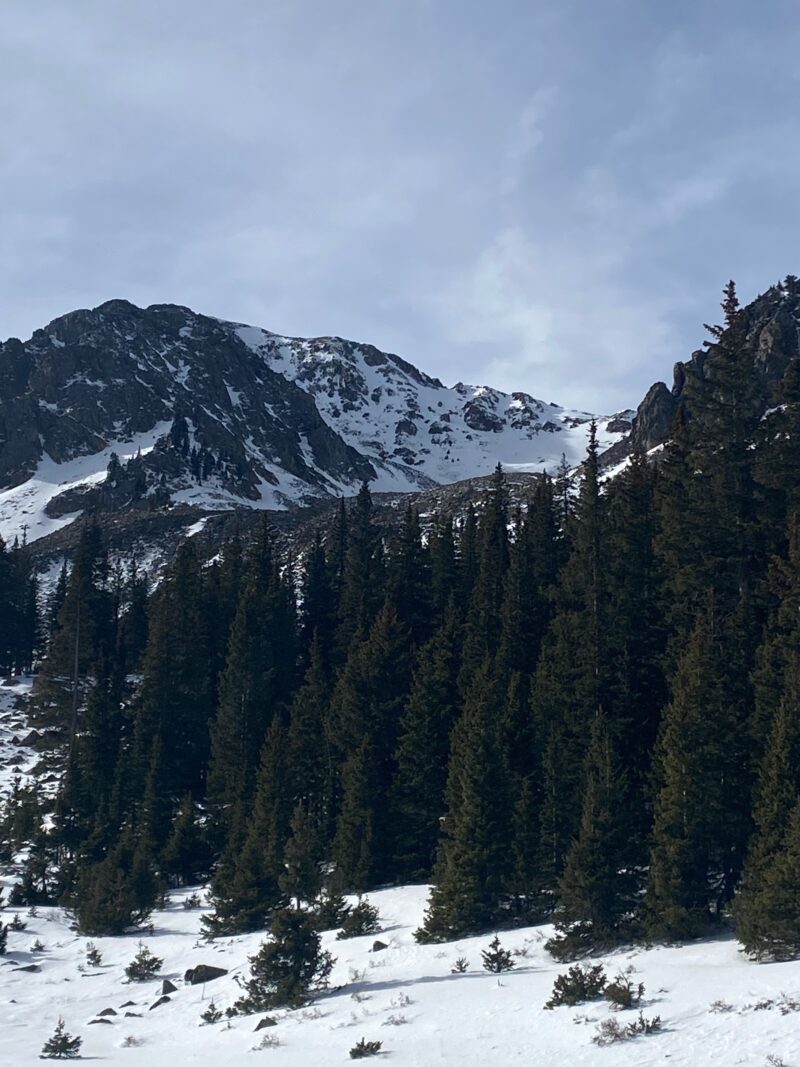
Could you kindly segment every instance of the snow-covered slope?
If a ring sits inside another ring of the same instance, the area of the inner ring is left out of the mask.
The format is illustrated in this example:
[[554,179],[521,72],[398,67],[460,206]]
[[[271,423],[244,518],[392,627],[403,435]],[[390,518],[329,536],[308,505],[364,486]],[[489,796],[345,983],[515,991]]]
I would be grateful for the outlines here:
[[[367,346],[333,337],[306,339],[284,337],[255,327],[232,324],[238,336],[273,369],[311,395],[325,422],[361,453],[367,455],[380,472],[375,489],[389,491],[399,489],[398,480],[413,479],[420,488],[425,477],[435,483],[447,483],[490,473],[498,462],[512,469],[535,472],[555,469],[563,454],[572,467],[584,457],[591,414],[538,400],[522,391],[508,394],[486,386],[456,385],[450,389],[398,357]],[[598,431],[601,450],[619,440],[630,411],[598,420]]]
[[[0,531],[7,540],[26,529],[29,541],[59,528],[87,509],[102,512],[185,504],[216,511],[239,507],[278,509],[355,492],[365,479],[376,491],[405,492],[488,474],[498,462],[520,471],[554,470],[563,455],[574,466],[584,455],[590,415],[534,399],[530,395],[459,384],[450,389],[396,356],[340,338],[290,339],[253,327],[213,319],[173,305],[154,305],[145,309],[117,300],[55,320],[25,343],[13,339],[0,346]],[[618,441],[629,427],[628,414],[598,421],[601,448]],[[112,452],[123,461],[112,476],[104,475]]]
[[[387,889],[369,897],[379,909],[386,949],[373,953],[374,936],[342,941],[324,934],[325,945],[337,957],[329,991],[303,1010],[271,1012],[278,1025],[254,1033],[259,1016],[235,1017],[230,1024],[200,1025],[200,1015],[212,998],[222,1011],[241,994],[236,982],[263,938],[257,934],[204,943],[198,939],[201,913],[181,906],[189,891],[174,893],[168,908],[154,915],[154,931],[141,938],[165,963],[159,980],[126,985],[123,969],[137,951],[138,936],[93,939],[104,956],[100,968],[85,965],[86,939],[75,936],[61,910],[41,907],[36,917],[23,916],[27,929],[9,934],[9,951],[0,970],[0,1063],[32,1067],[61,1015],[70,1033],[83,1037],[82,1056],[110,1063],[171,1067],[211,1064],[227,1067],[253,1061],[295,1067],[332,1067],[349,1063],[349,1050],[361,1039],[382,1041],[381,1055],[373,1061],[404,1067],[465,1067],[520,1064],[526,1067],[671,1065],[675,1067],[796,1065],[800,1060],[800,963],[759,965],[746,962],[731,939],[668,948],[634,949],[602,958],[609,976],[633,967],[635,981],[645,984],[644,1016],[661,1016],[663,1031],[606,1047],[592,1043],[598,1024],[612,1014],[604,1001],[546,1011],[555,976],[563,971],[543,949],[549,928],[529,928],[501,934],[503,945],[516,952],[514,969],[499,976],[483,971],[480,954],[489,936],[435,946],[418,946],[412,936],[422,917],[426,895],[424,886]],[[184,984],[184,971],[203,962],[230,972],[202,987]],[[162,977],[170,979],[178,988],[158,1007]],[[450,973],[459,956],[470,963],[465,974]],[[615,1013],[622,1025],[636,1018],[636,1010]],[[42,953],[30,952],[36,938],[46,946]]]

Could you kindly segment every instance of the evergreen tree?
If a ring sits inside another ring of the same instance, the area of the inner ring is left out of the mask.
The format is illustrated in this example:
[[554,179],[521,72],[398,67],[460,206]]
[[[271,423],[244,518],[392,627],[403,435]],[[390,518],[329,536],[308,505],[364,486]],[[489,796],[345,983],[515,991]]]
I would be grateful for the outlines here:
[[78,1058],[83,1039],[78,1036],[74,1037],[66,1031],[64,1019],[59,1017],[58,1023],[53,1035],[45,1043],[39,1057],[43,1059],[71,1059]]
[[142,683],[136,710],[134,774],[143,782],[155,738],[160,736],[163,746],[164,775],[177,795],[202,794],[209,751],[208,723],[211,717],[213,691],[209,657],[207,623],[204,610],[202,573],[191,540],[180,545],[173,569],[162,583],[154,600],[150,620],[147,649],[144,658]]
[[244,819],[232,821],[226,848],[212,880],[213,915],[202,918],[209,935],[251,931],[263,928],[267,923],[269,912],[285,903],[285,896],[278,881],[283,870],[283,849],[288,836],[292,807],[287,771],[285,730],[278,719],[273,719],[265,742],[258,773],[253,811],[245,825]]
[[761,873],[760,883],[751,890],[748,905],[740,911],[737,926],[737,934],[747,953],[755,958],[782,961],[800,959],[800,885],[797,874],[800,863],[800,797],[791,811],[783,842],[769,864]]
[[445,791],[451,732],[459,711],[457,680],[460,663],[461,627],[452,598],[443,625],[420,652],[410,693],[401,717],[396,757],[397,769],[391,792],[394,829],[394,864],[397,877],[402,881],[428,879],[432,870],[439,838],[440,821],[445,809]]
[[280,888],[288,898],[295,900],[298,910],[303,902],[310,904],[316,899],[322,887],[322,874],[320,841],[314,821],[307,813],[301,805],[296,805],[291,820],[291,835],[287,842],[284,853],[284,869],[278,880]]
[[719,914],[732,893],[741,865],[747,826],[746,816],[748,792],[741,711],[731,704],[726,681],[725,650],[721,639],[715,602],[710,594],[679,664],[670,703],[665,710],[656,758],[657,790],[647,900],[647,925],[652,936],[678,939],[697,935],[713,914]]
[[330,953],[321,950],[319,937],[309,913],[297,910],[280,909],[273,912],[271,919],[270,937],[255,956],[250,957],[251,970],[250,977],[243,982],[244,995],[237,1003],[237,1008],[247,1014],[279,1008],[297,1008],[306,1003],[313,994],[325,989],[334,961]]
[[434,874],[434,884],[422,929],[416,934],[420,941],[443,941],[478,932],[503,918],[508,902],[508,874],[510,859],[507,845],[511,820],[507,771],[503,764],[496,727],[501,697],[488,660],[479,669],[466,700],[462,717],[454,728],[447,787],[447,812],[443,826],[443,837]]
[[548,943],[549,950],[559,959],[570,959],[595,949],[608,947],[620,939],[624,922],[633,912],[635,886],[628,867],[630,852],[630,825],[629,800],[624,773],[614,750],[609,724],[604,714],[598,713],[593,722],[586,766],[580,830],[568,853],[564,872],[560,880],[556,920],[557,937]]

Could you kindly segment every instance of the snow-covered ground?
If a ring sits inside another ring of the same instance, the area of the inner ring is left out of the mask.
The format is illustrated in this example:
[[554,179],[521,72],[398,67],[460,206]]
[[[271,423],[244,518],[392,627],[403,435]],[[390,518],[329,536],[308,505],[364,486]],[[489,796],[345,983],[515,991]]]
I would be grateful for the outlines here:
[[[210,944],[199,940],[201,912],[181,906],[189,890],[174,893],[169,908],[154,915],[154,931],[141,939],[165,962],[159,979],[140,984],[126,984],[123,968],[137,952],[138,936],[93,939],[104,956],[100,968],[85,964],[86,939],[75,936],[62,910],[41,907],[36,918],[23,915],[27,929],[9,934],[9,950],[0,967],[0,1063],[22,1067],[37,1063],[40,1049],[62,1015],[70,1032],[83,1038],[82,1056],[109,1062],[176,1067],[193,1064],[232,1065],[259,1059],[294,1067],[315,1067],[349,1063],[349,1049],[362,1038],[383,1042],[381,1059],[402,1066],[525,1064],[546,1067],[566,1065],[745,1065],[800,1064],[800,1015],[792,1005],[800,995],[800,964],[755,965],[744,960],[732,939],[673,948],[635,949],[602,958],[609,976],[631,965],[645,986],[644,1015],[661,1015],[663,1032],[607,1047],[591,1043],[598,1023],[611,1013],[604,1000],[572,1008],[545,1009],[556,975],[563,970],[543,949],[549,928],[532,928],[501,934],[503,945],[518,952],[515,969],[498,977],[482,970],[480,950],[488,944],[488,935],[439,946],[418,946],[412,937],[425,909],[426,889],[417,886],[376,891],[369,899],[379,907],[385,951],[371,952],[375,935],[342,942],[324,934],[325,945],[337,958],[328,991],[303,1010],[271,1012],[278,1025],[255,1033],[260,1016],[235,1017],[230,1024],[200,1025],[200,1014],[212,998],[222,1010],[239,996],[235,978],[247,971],[247,957],[261,944],[261,935],[226,938]],[[202,986],[184,985],[183,972],[201,962],[229,969],[228,975]],[[168,1002],[155,1007],[164,977],[178,986]],[[470,962],[465,974],[450,973],[456,959],[463,956]],[[106,1023],[92,1024],[108,1008],[116,1012]],[[622,1023],[636,1018],[636,1010],[617,1014]],[[45,952],[30,952],[36,938],[45,944]],[[257,1049],[263,1037],[280,1044]],[[20,971],[32,963],[39,971]]]

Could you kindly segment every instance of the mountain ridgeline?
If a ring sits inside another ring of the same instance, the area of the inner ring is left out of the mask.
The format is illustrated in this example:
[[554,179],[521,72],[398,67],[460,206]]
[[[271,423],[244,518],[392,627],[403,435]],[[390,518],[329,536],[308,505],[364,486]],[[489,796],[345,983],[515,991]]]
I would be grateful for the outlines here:
[[6,855],[28,847],[16,903],[57,902],[73,910],[81,933],[117,933],[143,921],[165,887],[211,880],[208,937],[309,922],[322,929],[341,920],[344,894],[407,881],[433,883],[420,941],[450,941],[476,932],[554,920],[553,954],[566,960],[637,939],[675,941],[731,926],[749,954],[758,959],[800,958],[800,361],[797,330],[800,289],[791,277],[743,310],[731,284],[705,350],[679,369],[673,393],[653,392],[639,409],[608,479],[594,423],[577,480],[538,475],[524,500],[511,504],[508,479],[498,465],[478,506],[436,507],[424,518],[409,504],[398,523],[386,523],[366,484],[327,518],[303,549],[275,538],[265,515],[252,536],[231,538],[210,562],[199,557],[195,538],[185,539],[155,589],[140,570],[111,565],[102,526],[86,519],[71,567],[65,568],[32,644],[5,665],[38,668],[32,706],[36,722],[60,743],[63,773],[53,802],[18,786],[3,806],[0,830]]
[[[488,387],[445,386],[396,356],[340,338],[297,339],[203,316],[179,306],[155,305],[145,309],[117,300],[58,318],[25,343],[13,339],[0,346],[0,491],[0,529],[7,539],[17,533],[23,513],[31,541],[53,531],[83,511],[110,515],[187,505],[210,512],[234,508],[279,509],[355,493],[365,480],[376,491],[409,491],[490,473],[497,461],[535,471],[555,468],[563,453],[573,465],[584,453],[590,414],[565,410],[522,393],[505,394]],[[616,442],[630,424],[622,417],[600,422],[604,444]]]

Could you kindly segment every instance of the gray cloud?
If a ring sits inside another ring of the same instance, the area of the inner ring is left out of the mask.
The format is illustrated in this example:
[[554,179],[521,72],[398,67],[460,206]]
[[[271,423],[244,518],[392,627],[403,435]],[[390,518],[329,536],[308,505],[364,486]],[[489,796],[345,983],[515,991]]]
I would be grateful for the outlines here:
[[798,80],[794,69],[800,34],[796,5],[786,0],[758,7],[742,0],[643,4],[637,0],[572,0],[548,7],[519,0],[338,1],[188,0],[121,2],[117,0],[7,0],[0,15],[0,335],[23,335],[66,310],[122,295],[140,303],[171,301],[295,334],[336,333],[389,347],[445,380],[481,381],[600,411],[636,403],[646,387],[698,344],[722,283],[732,274],[749,298],[797,265]]

